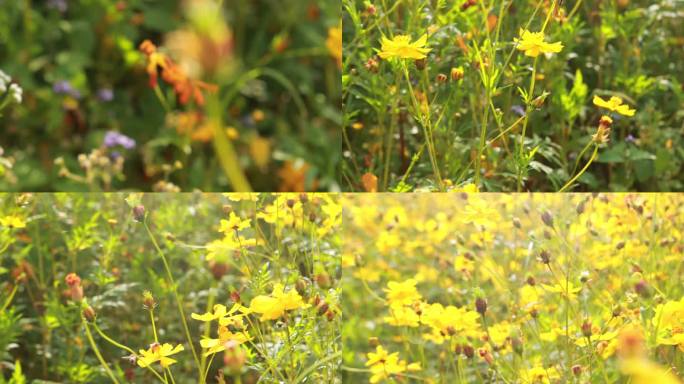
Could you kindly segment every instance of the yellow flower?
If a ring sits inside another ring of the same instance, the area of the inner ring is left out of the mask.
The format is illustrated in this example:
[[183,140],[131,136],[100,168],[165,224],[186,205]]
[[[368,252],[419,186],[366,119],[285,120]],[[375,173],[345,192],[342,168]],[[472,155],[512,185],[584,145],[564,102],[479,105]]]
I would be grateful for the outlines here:
[[425,34],[416,41],[412,43],[409,35],[399,35],[390,40],[385,37],[382,38],[381,43],[381,49],[378,55],[383,59],[397,58],[418,60],[426,58],[431,49],[424,46],[427,44],[427,34]]
[[554,43],[546,43],[544,40],[544,32],[531,32],[527,30],[520,29],[520,38],[515,38],[513,42],[517,43],[516,49],[523,51],[526,56],[535,57],[542,53],[557,53],[561,51],[563,47],[562,43],[558,42]]
[[209,350],[204,354],[206,356],[226,350],[226,343],[231,342],[237,345],[242,344],[252,339],[247,332],[241,332],[233,333],[225,326],[219,326],[218,333],[219,337],[217,339],[207,338],[203,338],[200,342],[201,347]]
[[656,307],[655,313],[652,322],[658,331],[656,342],[662,345],[678,345],[680,350],[684,353],[684,299],[677,301],[669,301]]
[[235,231],[239,231],[250,227],[251,223],[251,219],[243,220],[233,212],[230,212],[229,219],[220,221],[220,225],[219,232],[229,234]]
[[328,37],[326,42],[326,46],[328,50],[332,57],[336,59],[338,65],[341,69],[342,63],[342,52],[343,48],[342,39],[342,25],[341,21],[339,27],[333,27],[329,28],[328,33]]
[[407,371],[420,371],[421,367],[419,363],[415,363],[407,364],[405,360],[400,360],[397,352],[390,354],[381,346],[376,346],[376,353],[370,352],[367,354],[368,360],[366,366],[370,367],[371,373],[370,383],[374,384],[389,378],[393,375],[397,375]]
[[213,305],[213,312],[208,312],[200,315],[192,312],[191,316],[193,319],[205,322],[209,322],[214,320],[218,320],[221,325],[225,325],[231,323],[235,320],[240,320],[243,315],[236,312],[245,310],[245,307],[243,307],[239,304],[235,304],[228,310],[225,306],[221,304]]
[[271,296],[260,295],[251,300],[249,308],[245,310],[251,313],[258,313],[262,315],[260,321],[275,320],[284,315],[286,311],[309,307],[304,302],[301,296],[295,290],[291,290],[286,293],[285,294],[283,284],[275,284]]
[[560,379],[560,375],[557,369],[553,367],[547,368],[538,365],[528,369],[524,369],[519,372],[521,381],[524,384],[549,384],[557,381],[555,380]]
[[390,308],[391,315],[384,318],[385,322],[391,325],[396,326],[419,327],[419,317],[413,309],[409,307],[400,306],[396,306]]
[[628,105],[623,104],[623,100],[619,97],[613,96],[607,101],[598,96],[595,95],[593,99],[593,104],[601,108],[604,108],[609,110],[627,116],[634,116],[636,109],[630,109]]
[[153,343],[147,351],[143,350],[138,350],[141,356],[137,362],[140,367],[145,368],[158,361],[163,368],[165,368],[177,362],[176,360],[168,357],[169,356],[180,352],[184,350],[184,347],[180,344],[175,347],[170,343],[166,343],[162,345],[158,343]]
[[25,219],[15,215],[10,215],[0,218],[0,226],[4,227],[15,228],[24,228],[26,227],[26,223]]
[[414,279],[408,279],[407,281],[401,282],[390,281],[384,290],[387,294],[387,299],[392,306],[397,305],[399,306],[404,305],[409,305],[416,301],[418,301],[423,297],[417,291],[416,287],[417,281]]

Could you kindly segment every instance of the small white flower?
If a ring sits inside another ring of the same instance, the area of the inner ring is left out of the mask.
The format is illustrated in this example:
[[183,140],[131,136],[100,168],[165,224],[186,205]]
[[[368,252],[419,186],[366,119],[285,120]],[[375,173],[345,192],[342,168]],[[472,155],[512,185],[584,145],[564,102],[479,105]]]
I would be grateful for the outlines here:
[[11,95],[18,104],[22,103],[23,91],[22,89],[18,84],[14,83],[10,85],[9,91]]

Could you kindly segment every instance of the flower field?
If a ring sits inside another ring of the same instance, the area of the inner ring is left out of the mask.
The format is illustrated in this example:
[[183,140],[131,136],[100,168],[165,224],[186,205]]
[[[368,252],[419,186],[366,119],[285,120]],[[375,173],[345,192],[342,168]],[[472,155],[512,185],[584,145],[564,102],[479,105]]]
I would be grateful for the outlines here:
[[342,38],[339,3],[333,0],[284,2],[269,0],[231,2],[222,0],[116,1],[43,0],[39,1],[10,0],[1,2],[0,32],[0,191],[102,191],[133,190],[166,192],[185,191],[328,191],[337,189],[336,167],[341,157],[340,68]]
[[342,67],[343,155],[340,178],[343,189],[350,191],[393,191],[475,189],[482,191],[683,191],[682,170],[683,83],[684,11],[681,1],[483,0],[384,1],[343,0],[343,63]]
[[339,328],[341,309],[339,300],[341,207],[336,195],[308,194],[193,194],[2,194],[0,198],[0,383],[16,384],[37,383],[338,383],[341,352]]
[[344,196],[342,309],[343,382],[400,383],[679,383],[684,373],[684,309],[683,262],[684,196],[669,194],[509,194],[369,195],[358,194]]

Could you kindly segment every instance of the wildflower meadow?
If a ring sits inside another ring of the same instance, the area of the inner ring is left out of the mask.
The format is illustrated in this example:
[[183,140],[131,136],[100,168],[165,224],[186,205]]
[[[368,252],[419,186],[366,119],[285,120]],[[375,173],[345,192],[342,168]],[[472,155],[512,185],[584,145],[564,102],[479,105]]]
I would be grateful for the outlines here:
[[506,383],[513,384],[590,383],[677,384],[684,375],[684,308],[683,263],[684,196],[672,194],[414,194],[410,195],[360,194],[344,196],[342,309],[343,383]]
[[39,1],[8,0],[0,2],[0,191],[107,191],[130,190],[169,192],[201,190],[221,192],[330,191],[338,190],[336,171],[341,155],[340,75],[342,39],[339,2],[330,0],[259,1],[187,0],[156,1],[140,0],[49,0]]
[[464,188],[495,192],[530,191],[683,191],[682,149],[684,86],[682,51],[684,46],[684,4],[675,0],[646,1],[634,0],[589,1],[575,0],[428,0],[343,0],[343,66],[342,70],[343,130],[343,159],[340,172],[341,187],[349,191],[443,191]]
[[339,229],[341,210],[337,196],[321,194],[132,194],[0,194],[0,383],[16,384],[33,383],[338,383],[341,356],[339,284],[341,269]]

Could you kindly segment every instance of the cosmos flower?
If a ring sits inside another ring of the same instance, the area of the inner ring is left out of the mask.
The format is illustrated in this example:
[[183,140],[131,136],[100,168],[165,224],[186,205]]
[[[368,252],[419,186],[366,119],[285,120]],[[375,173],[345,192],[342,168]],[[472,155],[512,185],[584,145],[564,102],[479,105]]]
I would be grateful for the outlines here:
[[390,40],[385,37],[382,38],[381,43],[381,49],[378,55],[383,59],[397,58],[418,60],[426,58],[431,49],[425,47],[427,43],[427,34],[425,34],[416,41],[412,43],[409,35],[400,35],[396,36]]
[[260,295],[251,300],[250,305],[247,311],[251,313],[258,313],[262,315],[260,321],[275,320],[281,317],[288,311],[301,308],[304,308],[308,306],[303,300],[301,296],[293,289],[285,293],[283,284],[275,284],[272,292],[270,296]]
[[595,95],[593,99],[593,104],[601,108],[604,108],[617,113],[630,117],[635,115],[636,109],[630,109],[628,105],[623,104],[623,100],[619,97],[613,96],[607,101],[598,96]]
[[176,354],[184,350],[183,346],[179,344],[174,347],[172,344],[168,343],[161,344],[157,343],[150,344],[149,350],[138,350],[141,356],[137,361],[138,365],[143,368],[147,367],[156,362],[159,362],[162,368],[166,368],[172,364],[176,363],[177,360],[167,357]]
[[554,43],[547,43],[544,41],[545,37],[543,32],[532,32],[525,29],[520,29],[520,38],[515,38],[514,41],[517,44],[516,49],[524,52],[526,56],[532,57],[536,57],[543,53],[557,53],[561,51],[563,47],[562,43],[558,42]]
[[390,305],[409,305],[416,301],[420,300],[422,296],[418,292],[416,288],[417,281],[414,279],[408,279],[407,281],[401,282],[390,281],[384,290],[387,294],[387,299]]

